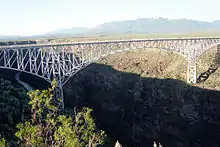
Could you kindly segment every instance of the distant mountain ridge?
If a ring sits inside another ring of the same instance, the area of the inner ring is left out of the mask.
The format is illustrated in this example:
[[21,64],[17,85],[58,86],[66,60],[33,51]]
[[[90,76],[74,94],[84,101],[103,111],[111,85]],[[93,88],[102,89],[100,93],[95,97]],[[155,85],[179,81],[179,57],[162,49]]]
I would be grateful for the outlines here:
[[210,22],[191,20],[184,19],[180,19],[172,20],[174,19],[161,18],[157,19],[145,18],[147,19],[142,19],[130,20],[124,21],[110,22],[96,26],[95,28],[92,28],[91,32],[95,34],[96,33],[103,34],[141,34],[146,33],[150,34],[155,33],[187,33],[199,31],[201,31],[220,30],[220,21],[216,21],[211,23]]
[[[59,37],[76,37],[97,36],[104,35],[108,36],[113,35],[122,35],[143,34],[152,34],[159,33],[157,34],[176,33],[188,33],[202,31],[220,31],[220,20],[218,20],[211,22],[202,21],[186,19],[176,19],[160,18],[154,19],[156,18],[143,18],[134,20],[117,21],[113,21],[98,25],[92,28],[74,27],[73,28],[61,29],[51,32],[36,36],[31,36],[31,38],[42,37]],[[8,37],[6,36],[0,36],[0,39],[4,37]],[[22,37],[25,38],[30,38],[30,36],[26,36],[28,37]],[[12,36],[9,37],[12,38]]]

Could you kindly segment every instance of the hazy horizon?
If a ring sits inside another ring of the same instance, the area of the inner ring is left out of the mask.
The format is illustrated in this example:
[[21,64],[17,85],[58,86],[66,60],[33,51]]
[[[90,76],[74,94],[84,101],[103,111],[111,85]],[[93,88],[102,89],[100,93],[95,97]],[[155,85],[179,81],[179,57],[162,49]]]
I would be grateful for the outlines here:
[[199,0],[189,1],[191,0],[168,0],[164,1],[160,0],[129,0],[127,1],[123,0],[119,1],[115,0],[107,1],[96,0],[90,1],[83,0],[79,1],[73,0],[40,0],[36,1],[22,0],[16,0],[18,1],[10,0],[4,1],[2,0],[0,5],[1,21],[0,35],[17,35],[26,36],[42,34],[60,29],[66,28],[79,27],[93,27],[97,25],[112,21],[131,20],[142,18],[159,18],[159,17],[171,19],[188,19],[202,21],[206,21],[211,22],[219,19],[217,13],[218,15],[218,6],[220,3],[216,0],[203,1]]
[[102,24],[97,24],[93,26],[90,27],[86,26],[74,26],[62,28],[58,28],[54,30],[46,31],[42,33],[36,34],[26,34],[28,35],[22,34],[24,35],[20,34],[0,34],[0,36],[21,36],[25,37],[26,35],[26,37],[31,36],[29,37],[40,35],[44,35],[44,34],[59,30],[64,29],[79,28],[92,28],[99,25],[106,23],[120,21],[134,20],[143,19],[151,19],[149,18],[155,19],[164,18],[162,19],[177,20],[184,19],[189,20],[193,20],[197,21],[206,22],[212,23],[212,22],[220,20],[220,19],[216,20],[218,19],[210,21],[200,20],[193,19],[183,18],[172,18],[158,17],[152,18],[154,17],[144,17],[146,18],[142,17],[144,18],[129,19],[125,20],[113,20],[101,23]]

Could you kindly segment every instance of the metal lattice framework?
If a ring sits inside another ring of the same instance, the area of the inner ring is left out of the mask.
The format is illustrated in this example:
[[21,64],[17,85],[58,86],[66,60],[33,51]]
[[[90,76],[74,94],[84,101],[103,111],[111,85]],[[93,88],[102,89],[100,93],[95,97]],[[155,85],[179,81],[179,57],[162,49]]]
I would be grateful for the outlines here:
[[196,83],[196,63],[200,56],[203,52],[220,44],[220,38],[199,38],[180,38],[158,39],[125,40],[117,40],[90,42],[77,42],[73,43],[53,44],[26,45],[4,46],[0,47],[0,68],[10,69],[24,72],[32,74],[42,78],[51,83],[54,78],[58,81],[58,86],[62,89],[63,85],[67,82],[69,78],[75,74],[76,72],[85,67],[91,63],[96,61],[111,54],[129,50],[151,48],[157,48],[177,52],[182,54],[188,59],[187,82],[192,83]]

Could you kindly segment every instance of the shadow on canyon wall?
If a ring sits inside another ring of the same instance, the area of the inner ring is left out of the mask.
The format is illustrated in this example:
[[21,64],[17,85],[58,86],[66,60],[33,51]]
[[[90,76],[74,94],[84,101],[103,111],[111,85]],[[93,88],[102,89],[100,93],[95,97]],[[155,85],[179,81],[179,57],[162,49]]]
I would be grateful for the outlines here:
[[65,106],[69,108],[76,106],[80,107],[85,106],[93,107],[93,115],[96,120],[97,125],[108,133],[113,139],[118,139],[121,144],[133,147],[139,146],[150,147],[153,145],[153,140],[158,141],[165,147],[214,147],[220,145],[220,92],[191,86],[182,81],[171,79],[143,78],[136,74],[122,72],[114,69],[111,66],[93,63],[72,77],[70,81],[64,86],[65,94]]

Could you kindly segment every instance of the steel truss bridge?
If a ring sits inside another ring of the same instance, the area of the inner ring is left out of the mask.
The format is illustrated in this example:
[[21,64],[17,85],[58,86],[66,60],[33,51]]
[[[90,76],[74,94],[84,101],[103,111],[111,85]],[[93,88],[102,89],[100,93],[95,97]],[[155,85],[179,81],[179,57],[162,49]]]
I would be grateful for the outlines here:
[[124,51],[130,50],[141,49],[156,48],[180,53],[186,58],[188,62],[187,75],[187,83],[196,83],[196,63],[201,55],[207,50],[214,47],[218,46],[217,49],[220,50],[220,38],[212,37],[207,37],[205,38],[199,37],[195,38],[171,38],[149,39],[118,40],[83,42],[66,43],[58,44],[38,44],[20,45],[0,46],[0,68],[15,70],[28,73],[42,78],[51,83],[53,79],[57,79],[58,85],[57,96],[63,98],[63,86],[69,79],[71,77],[79,71],[91,63],[101,59],[109,55]]

